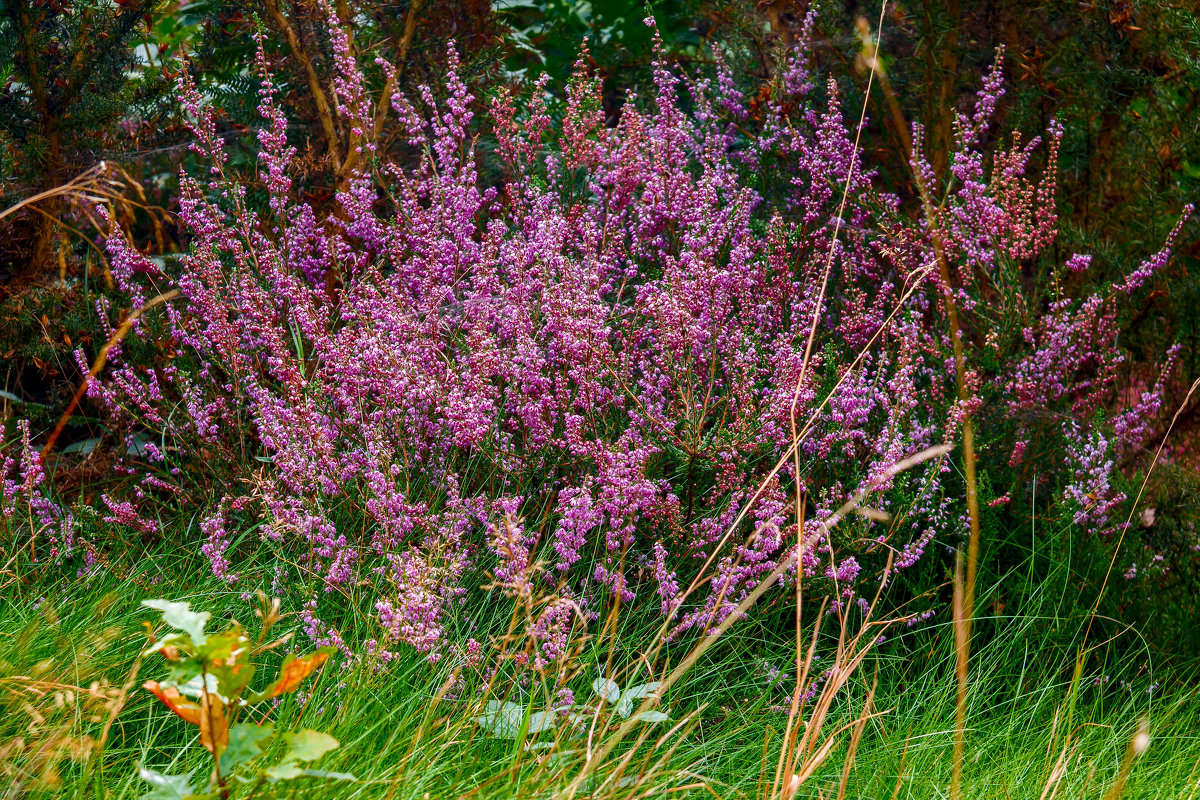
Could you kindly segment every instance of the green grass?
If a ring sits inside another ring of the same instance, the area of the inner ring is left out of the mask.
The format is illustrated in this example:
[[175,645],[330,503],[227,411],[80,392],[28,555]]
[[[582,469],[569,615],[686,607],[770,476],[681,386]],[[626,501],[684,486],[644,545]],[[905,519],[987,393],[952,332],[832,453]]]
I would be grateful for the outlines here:
[[[791,687],[770,690],[752,666],[761,657],[783,668],[792,657],[788,644],[765,620],[740,624],[705,653],[663,701],[673,721],[637,729],[581,778],[587,752],[597,753],[606,736],[603,725],[581,741],[558,736],[554,749],[528,751],[513,740],[491,737],[475,723],[481,680],[464,671],[457,686],[444,692],[455,665],[449,659],[434,665],[410,651],[386,666],[335,658],[308,684],[269,713],[280,729],[309,727],[333,735],[342,745],[312,766],[355,775],[354,783],[306,779],[288,784],[276,796],[303,798],[588,797],[674,796],[756,798],[769,792],[788,717],[772,707],[786,704]],[[1182,666],[1165,673],[1126,639],[1086,651],[1078,680],[1073,679],[1084,619],[1060,614],[1062,586],[1050,580],[1041,591],[1043,615],[980,619],[973,660],[965,772],[966,796],[974,798],[1106,797],[1141,718],[1150,722],[1150,749],[1134,764],[1123,798],[1191,798],[1200,790],[1200,694]],[[7,693],[0,729],[0,748],[23,736],[27,745],[39,735],[19,706],[22,678],[85,686],[103,674],[119,689],[145,643],[144,623],[157,617],[138,603],[152,596],[186,601],[213,614],[212,630],[235,617],[253,629],[253,607],[235,590],[210,578],[199,561],[182,563],[165,556],[141,558],[119,579],[103,571],[89,580],[7,587],[0,603],[0,678]],[[852,760],[846,732],[794,796],[837,798],[847,760],[845,798],[947,798],[951,769],[955,696],[952,628],[942,616],[893,636],[873,651],[835,699],[824,729],[827,734],[857,718],[874,683],[874,709],[887,712],[868,720]],[[140,763],[163,772],[191,772],[198,783],[206,777],[209,763],[193,728],[173,716],[139,686],[143,680],[163,678],[165,662],[153,655],[145,660],[101,753],[90,760],[59,760],[59,784],[41,786],[12,772],[0,775],[1,797],[138,798],[149,789],[135,774]],[[628,668],[652,648],[651,626],[621,619],[616,634],[586,640],[571,665],[571,685],[581,701],[602,663]],[[55,707],[50,691],[36,708],[46,709],[40,735],[99,736],[108,714],[67,702]],[[508,617],[501,603],[471,604],[477,639],[503,633]],[[368,596],[346,595],[348,641],[370,637]],[[497,682],[492,691],[537,709],[548,701],[538,686]],[[681,642],[659,656],[655,675],[682,658],[688,645]],[[277,626],[276,634],[301,627],[291,616]],[[283,611],[298,612],[301,600],[285,598]],[[819,673],[831,664],[827,654],[814,668]],[[0,764],[29,764],[10,754]],[[630,683],[649,679],[644,665]],[[989,593],[981,592],[980,609],[988,607]]]

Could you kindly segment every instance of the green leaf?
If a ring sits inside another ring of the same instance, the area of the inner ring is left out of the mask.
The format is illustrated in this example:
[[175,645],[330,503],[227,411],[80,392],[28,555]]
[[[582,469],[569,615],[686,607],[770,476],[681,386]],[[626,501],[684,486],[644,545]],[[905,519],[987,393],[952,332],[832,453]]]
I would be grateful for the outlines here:
[[635,700],[643,699],[651,694],[659,688],[661,682],[650,682],[645,684],[628,688],[622,692],[616,707],[617,712],[624,718],[628,718],[633,710]]
[[249,652],[249,641],[243,630],[236,627],[229,630],[209,636],[203,644],[198,643],[197,655],[208,661],[217,660],[235,662],[242,660]]
[[[228,704],[230,698],[221,694],[219,682],[216,676],[210,673],[203,675],[199,669],[177,673],[175,670],[171,670],[168,679],[161,683],[165,686],[174,686],[183,695],[190,698],[199,699],[206,693],[215,695]],[[182,679],[184,675],[191,675],[186,680]]]
[[304,769],[301,774],[306,777],[322,778],[338,780],[355,781],[358,779],[350,773],[344,773],[320,770]]
[[195,788],[190,784],[190,775],[168,775],[142,767],[139,770],[139,776],[153,787],[151,791],[142,795],[142,800],[183,800],[195,794]]
[[274,734],[273,725],[269,723],[258,725],[246,723],[232,725],[229,731],[229,745],[221,755],[219,764],[222,775],[229,775],[239,766],[250,761],[261,753],[265,741],[270,739]]
[[167,666],[167,677],[162,683],[169,685],[181,686],[190,684],[194,679],[197,683],[202,672],[202,665],[196,658],[188,657],[176,662],[169,662]]
[[535,734],[553,728],[557,716],[555,711],[550,710],[532,713],[529,720],[528,733]]
[[622,694],[622,698],[637,699],[641,699],[647,697],[658,689],[661,683],[657,681],[647,683],[627,688]]
[[64,447],[59,451],[61,454],[74,453],[89,454],[95,450],[99,443],[99,439],[93,438],[89,438],[72,443]]
[[[0,397],[14,403],[25,405],[35,406],[45,408],[45,404],[25,400],[10,392],[0,390]],[[63,448],[60,452],[64,453],[69,452],[75,452],[83,450],[83,446],[75,446],[81,443],[76,443]],[[6,79],[7,74],[0,70],[0,80]],[[96,442],[96,440],[84,440],[87,441]]]
[[643,712],[635,718],[638,721],[648,723],[655,723],[667,721],[671,718],[665,713],[652,710]]
[[193,652],[196,649],[190,637],[182,633],[176,632],[167,635],[156,641],[149,643],[142,653],[145,656],[163,650],[168,647],[172,647],[185,653]]
[[614,681],[604,678],[597,678],[592,685],[593,691],[607,702],[613,703],[617,702],[620,697],[620,688]]
[[203,647],[207,639],[203,629],[211,617],[209,612],[194,612],[190,610],[190,604],[186,602],[179,603],[158,599],[143,600],[142,605],[162,612],[162,620],[168,625],[187,634],[197,647]]
[[269,780],[273,781],[290,780],[300,777],[304,774],[304,770],[294,764],[288,763],[282,763],[266,770],[265,773]]
[[210,667],[209,674],[216,679],[218,694],[227,699],[238,698],[245,689],[255,673],[256,667],[252,664],[236,664],[231,666]]
[[338,747],[338,741],[327,734],[307,729],[286,735],[292,747],[280,764],[265,771],[267,778],[272,781],[291,780],[302,776],[319,777],[335,777],[346,780],[355,780],[353,776],[346,774],[303,769],[297,766],[296,762],[311,761]]
[[291,748],[290,752],[284,757],[284,762],[304,761],[311,761],[316,759],[339,746],[338,741],[327,734],[308,729],[304,729],[287,735]]
[[233,629],[209,636],[205,645],[199,649],[199,655],[206,662],[208,674],[216,680],[216,692],[224,699],[238,698],[249,683],[255,671],[254,666],[247,661],[250,651],[250,641],[240,626]]
[[485,705],[483,714],[476,718],[476,722],[494,736],[505,738],[513,738],[518,735],[524,718],[525,710],[523,706],[515,703],[492,700]]

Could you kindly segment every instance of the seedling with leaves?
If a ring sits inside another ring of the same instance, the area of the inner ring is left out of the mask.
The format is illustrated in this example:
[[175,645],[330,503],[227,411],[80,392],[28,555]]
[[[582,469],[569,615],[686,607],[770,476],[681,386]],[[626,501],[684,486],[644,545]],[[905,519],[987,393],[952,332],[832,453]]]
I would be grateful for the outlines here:
[[[252,657],[285,644],[291,635],[268,642],[269,629],[280,619],[278,599],[270,600],[260,591],[261,608],[255,611],[263,626],[254,644],[239,623],[219,633],[205,633],[211,614],[191,610],[188,603],[153,599],[144,601],[142,605],[162,612],[162,621],[175,631],[160,639],[152,638],[144,654],[159,653],[170,663],[168,677],[162,681],[148,681],[143,685],[176,715],[199,728],[201,745],[211,754],[213,766],[208,792],[197,791],[188,775],[166,775],[141,767],[139,775],[154,788],[142,800],[173,800],[228,797],[236,784],[251,785],[255,793],[265,785],[305,777],[354,780],[352,775],[308,769],[303,766],[339,746],[336,740],[326,734],[306,729],[293,732],[278,732],[270,722],[235,722],[242,710],[294,691],[336,651],[328,646],[303,657],[287,656],[277,678],[258,693],[249,689],[256,670]],[[269,767],[252,764],[276,742],[288,746],[281,760]]]
[[[591,684],[596,700],[590,704],[577,704],[565,709],[530,712],[526,705],[508,701],[490,700],[485,706],[483,712],[475,721],[491,735],[498,738],[518,738],[524,735],[535,735],[544,731],[555,730],[559,721],[566,724],[568,737],[579,735],[588,720],[601,714],[606,706],[610,706],[622,719],[628,719],[635,710],[635,702],[651,696],[660,686],[660,682],[652,682],[626,688],[623,692],[617,682],[600,676]],[[646,710],[637,715],[636,720],[648,723],[666,722],[670,717],[662,711]]]

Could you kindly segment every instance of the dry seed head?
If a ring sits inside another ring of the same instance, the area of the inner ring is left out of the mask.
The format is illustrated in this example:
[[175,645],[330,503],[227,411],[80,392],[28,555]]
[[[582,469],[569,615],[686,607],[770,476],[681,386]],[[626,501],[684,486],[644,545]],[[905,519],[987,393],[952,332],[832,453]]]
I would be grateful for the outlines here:
[[1146,752],[1150,744],[1149,720],[1144,717],[1139,722],[1138,729],[1131,743],[1131,752],[1135,757],[1139,757]]

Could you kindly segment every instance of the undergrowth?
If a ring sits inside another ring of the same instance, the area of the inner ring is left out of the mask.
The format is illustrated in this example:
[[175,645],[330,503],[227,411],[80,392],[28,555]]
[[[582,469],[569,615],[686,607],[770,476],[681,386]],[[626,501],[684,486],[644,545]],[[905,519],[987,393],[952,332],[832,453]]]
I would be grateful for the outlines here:
[[[301,689],[261,715],[279,729],[313,728],[341,745],[313,764],[321,772],[353,776],[353,780],[301,779],[288,787],[288,797],[391,798],[458,797],[679,796],[764,797],[771,785],[793,684],[794,652],[769,631],[748,624],[730,629],[662,699],[671,720],[648,726],[654,734],[620,748],[584,782],[577,781],[587,758],[616,727],[610,719],[578,740],[556,727],[519,736],[497,735],[480,721],[480,691],[449,661],[432,667],[416,652],[389,662],[335,657]],[[204,777],[211,763],[195,728],[172,714],[148,692],[129,689],[130,680],[162,679],[162,665],[140,657],[157,614],[139,605],[145,599],[166,595],[212,613],[212,630],[252,617],[259,602],[204,574],[204,565],[161,549],[82,580],[8,591],[0,613],[0,663],[6,713],[0,731],[0,762],[10,797],[141,797],[150,788],[137,774],[141,768]],[[1114,784],[1130,740],[1144,719],[1152,737],[1121,796],[1133,798],[1191,797],[1196,790],[1198,691],[1188,668],[1163,670],[1137,641],[1091,644],[1087,668],[1075,673],[1075,657],[1087,617],[1062,606],[1062,594],[1079,576],[1062,566],[1040,581],[1028,607],[1041,611],[1015,617],[980,614],[969,709],[965,782],[968,797],[1100,797]],[[837,728],[859,722],[868,693],[874,709],[851,756],[847,730],[793,797],[941,797],[951,769],[955,698],[952,621],[937,617],[876,646],[829,710],[828,727]],[[654,627],[621,617],[608,635],[588,638],[576,650],[571,688],[578,708],[595,707],[591,686],[606,670],[624,686],[654,678],[638,660],[652,644]],[[463,621],[496,647],[509,622],[482,602],[463,610]],[[535,682],[516,683],[506,697],[535,710],[546,702]],[[284,605],[273,634],[300,633],[299,607]],[[284,661],[282,652],[269,654],[259,674],[270,674]],[[979,592],[981,607],[994,606],[998,585]],[[818,672],[835,664],[817,659]]]

